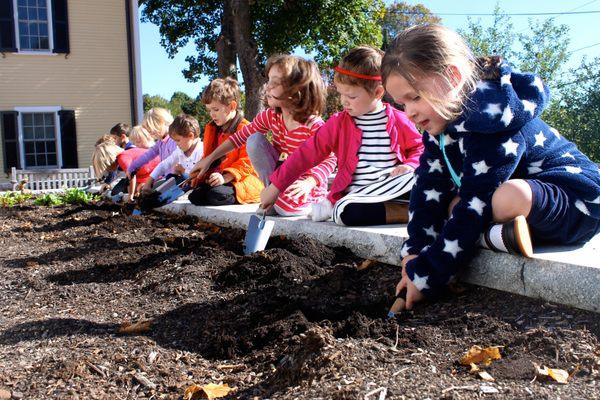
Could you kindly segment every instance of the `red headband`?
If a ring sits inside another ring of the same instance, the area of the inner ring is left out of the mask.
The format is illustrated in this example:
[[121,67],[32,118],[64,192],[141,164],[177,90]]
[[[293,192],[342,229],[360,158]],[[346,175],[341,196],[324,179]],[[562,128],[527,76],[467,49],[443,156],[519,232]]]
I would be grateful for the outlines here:
[[382,81],[382,77],[379,75],[365,75],[348,70],[342,68],[338,66],[337,66],[333,68],[338,73],[358,78],[367,80]]

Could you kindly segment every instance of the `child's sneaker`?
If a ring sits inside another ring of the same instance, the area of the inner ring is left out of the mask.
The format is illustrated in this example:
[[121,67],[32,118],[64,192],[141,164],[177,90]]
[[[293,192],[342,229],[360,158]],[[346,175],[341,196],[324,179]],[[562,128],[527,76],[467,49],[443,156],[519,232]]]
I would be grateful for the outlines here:
[[533,257],[533,252],[531,238],[527,222],[525,216],[518,216],[512,220],[501,224],[495,224],[489,227],[484,233],[480,239],[480,243],[482,247],[498,252],[506,252],[512,254],[522,255],[529,258]]

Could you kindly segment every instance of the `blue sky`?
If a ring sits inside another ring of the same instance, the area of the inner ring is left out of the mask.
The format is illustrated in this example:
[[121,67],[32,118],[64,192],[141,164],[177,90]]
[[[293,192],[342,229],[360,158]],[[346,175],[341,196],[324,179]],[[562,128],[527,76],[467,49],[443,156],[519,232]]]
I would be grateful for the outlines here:
[[[160,95],[168,99],[176,91],[181,91],[195,97],[208,81],[204,79],[196,83],[190,83],[183,76],[181,71],[186,68],[185,56],[194,54],[194,45],[189,45],[182,49],[173,59],[169,59],[165,50],[161,47],[158,27],[149,23],[142,23],[140,28],[143,93]],[[600,56],[600,24],[598,20],[600,14],[573,14],[554,16],[556,24],[566,24],[570,29],[570,51],[578,50],[570,54],[569,67],[577,66],[584,55],[590,58]],[[576,12],[600,10],[600,0],[572,0],[568,1],[552,0],[501,0],[497,2],[505,13],[567,12],[572,10]],[[423,4],[436,14],[453,13],[492,13],[497,0],[470,1],[466,0],[447,0],[415,1],[407,0],[412,4]],[[529,19],[533,19],[533,23],[550,17],[542,16],[513,16],[512,20],[516,32],[526,32],[529,28]],[[465,28],[467,24],[467,16],[450,16],[440,15],[443,24],[454,29]],[[479,18],[485,27],[491,23],[492,17],[472,17]],[[587,49],[577,50],[591,45]]]

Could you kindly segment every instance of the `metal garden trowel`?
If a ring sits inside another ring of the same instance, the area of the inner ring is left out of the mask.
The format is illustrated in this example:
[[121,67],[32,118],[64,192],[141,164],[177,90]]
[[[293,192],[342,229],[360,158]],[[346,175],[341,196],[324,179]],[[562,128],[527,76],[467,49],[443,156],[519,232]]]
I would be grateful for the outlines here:
[[263,210],[262,217],[255,214],[251,215],[249,221],[244,243],[244,254],[247,255],[255,252],[264,250],[269,239],[274,226],[274,221],[270,220],[266,220],[266,210]]

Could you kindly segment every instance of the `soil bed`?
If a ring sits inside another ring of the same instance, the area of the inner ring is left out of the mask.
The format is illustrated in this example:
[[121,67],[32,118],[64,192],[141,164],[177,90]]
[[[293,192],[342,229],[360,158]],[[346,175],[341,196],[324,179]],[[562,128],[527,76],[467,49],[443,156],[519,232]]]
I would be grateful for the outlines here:
[[[392,320],[384,319],[400,274],[398,267],[377,263],[362,271],[355,269],[361,261],[347,249],[333,249],[308,239],[294,242],[282,237],[271,238],[268,251],[242,256],[243,231],[221,228],[192,219],[153,214],[134,218],[115,206],[78,207],[0,209],[0,398],[47,399],[180,399],[190,384],[226,383],[235,389],[228,398],[259,399],[364,399],[385,398],[389,399],[558,398],[586,399],[600,398],[600,315],[473,286],[433,304],[425,304]],[[502,359],[482,367],[496,382],[485,382],[458,361],[472,345],[501,346]],[[532,363],[572,372],[568,385],[562,385],[537,377]],[[117,333],[122,323],[151,320],[149,330],[129,335]]]

